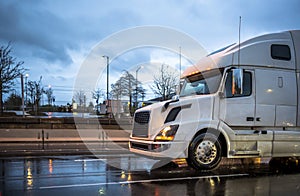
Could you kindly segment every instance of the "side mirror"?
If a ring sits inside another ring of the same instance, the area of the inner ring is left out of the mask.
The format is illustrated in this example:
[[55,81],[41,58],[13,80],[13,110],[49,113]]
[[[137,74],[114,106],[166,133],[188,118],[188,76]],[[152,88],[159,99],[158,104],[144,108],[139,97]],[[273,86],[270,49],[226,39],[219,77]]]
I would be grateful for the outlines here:
[[221,99],[225,98],[225,96],[224,92],[218,92],[218,94]]
[[233,69],[232,72],[232,95],[242,95],[243,93],[243,69]]
[[179,95],[174,95],[172,98],[172,102],[180,101],[179,100]]

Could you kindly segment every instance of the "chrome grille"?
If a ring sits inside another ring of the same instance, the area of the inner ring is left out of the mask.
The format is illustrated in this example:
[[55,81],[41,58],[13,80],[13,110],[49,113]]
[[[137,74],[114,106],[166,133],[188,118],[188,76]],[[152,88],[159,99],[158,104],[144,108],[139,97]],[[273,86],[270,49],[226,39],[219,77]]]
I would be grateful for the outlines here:
[[143,112],[139,112],[135,113],[134,119],[134,123],[132,135],[134,137],[148,137],[148,128],[150,117],[150,112],[148,111],[141,111]]

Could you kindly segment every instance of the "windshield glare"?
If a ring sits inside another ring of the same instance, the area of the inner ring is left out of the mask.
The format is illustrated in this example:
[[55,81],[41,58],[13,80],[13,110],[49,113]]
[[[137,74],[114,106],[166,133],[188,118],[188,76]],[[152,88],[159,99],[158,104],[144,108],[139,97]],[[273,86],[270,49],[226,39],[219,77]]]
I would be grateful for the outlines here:
[[223,71],[219,69],[215,70],[213,70],[201,73],[185,78],[184,81],[183,87],[181,90],[180,95],[181,97],[195,95],[203,95],[216,93],[219,87],[220,82],[221,80]]

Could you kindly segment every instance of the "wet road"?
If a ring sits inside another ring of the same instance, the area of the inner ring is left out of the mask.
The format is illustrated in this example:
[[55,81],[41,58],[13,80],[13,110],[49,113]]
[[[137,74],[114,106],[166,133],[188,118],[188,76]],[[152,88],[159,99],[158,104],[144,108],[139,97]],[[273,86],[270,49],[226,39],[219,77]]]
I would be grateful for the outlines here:
[[112,154],[92,156],[94,155],[74,156],[52,156],[17,158],[19,157],[3,158],[0,159],[0,195],[100,195],[205,195],[300,195],[300,172],[298,162],[272,167],[265,165],[240,165],[222,166],[218,169],[212,172],[198,172],[186,166],[184,162],[178,165],[172,163],[163,167],[151,170],[155,161],[143,158],[130,154],[113,155]]

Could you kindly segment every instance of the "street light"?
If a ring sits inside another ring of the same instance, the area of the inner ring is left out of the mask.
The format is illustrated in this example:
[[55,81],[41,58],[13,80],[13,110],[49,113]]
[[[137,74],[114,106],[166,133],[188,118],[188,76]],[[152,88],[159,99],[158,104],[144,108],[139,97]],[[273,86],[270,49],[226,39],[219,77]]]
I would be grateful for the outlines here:
[[106,58],[107,68],[107,90],[106,88],[107,92],[107,111],[106,111],[108,115],[109,103],[109,56],[104,55],[101,57]]
[[52,103],[53,100],[52,97],[51,89],[52,91],[52,86],[50,83],[48,86],[48,92],[46,93],[47,95],[48,102],[49,106],[52,106],[53,101]]
[[142,68],[144,67],[142,66],[141,66],[137,68],[136,73],[136,100],[135,107],[137,110],[138,102],[138,71]]
[[22,98],[22,109],[23,119],[25,117],[25,113],[24,102],[24,85],[23,78],[23,74],[21,74],[21,84]]
[[28,84],[27,80],[29,76],[29,75],[27,72],[25,75],[25,105],[27,109],[27,94]]

